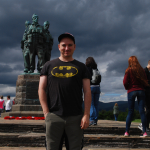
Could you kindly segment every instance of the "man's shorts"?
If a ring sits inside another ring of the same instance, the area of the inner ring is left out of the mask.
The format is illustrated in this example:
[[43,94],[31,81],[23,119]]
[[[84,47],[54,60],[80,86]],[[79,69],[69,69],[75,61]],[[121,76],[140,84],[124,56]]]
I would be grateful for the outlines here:
[[48,113],[45,120],[46,126],[46,138],[47,150],[58,150],[59,148],[60,143],[62,136],[65,130],[66,135],[68,140],[69,150],[81,150],[82,140],[83,135],[83,131],[80,126],[82,117],[83,115],[74,116],[64,117],[59,116],[54,114],[55,113]]

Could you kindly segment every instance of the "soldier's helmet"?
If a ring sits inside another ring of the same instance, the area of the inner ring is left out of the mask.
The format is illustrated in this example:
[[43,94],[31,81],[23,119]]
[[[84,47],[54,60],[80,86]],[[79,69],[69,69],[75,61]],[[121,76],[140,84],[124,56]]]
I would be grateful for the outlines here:
[[44,25],[50,25],[50,24],[47,20],[46,22],[45,20]]
[[25,21],[25,25],[27,26],[32,24],[28,21]]
[[34,14],[32,16],[32,21],[35,17],[38,18],[38,15]]

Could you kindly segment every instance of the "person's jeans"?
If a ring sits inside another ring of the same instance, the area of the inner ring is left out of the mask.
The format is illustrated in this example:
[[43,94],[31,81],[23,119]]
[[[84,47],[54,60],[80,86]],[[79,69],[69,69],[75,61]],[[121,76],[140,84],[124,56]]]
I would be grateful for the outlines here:
[[150,88],[147,88],[145,91],[145,96],[146,96],[145,101],[146,113],[145,111],[146,119],[146,127],[149,128],[150,118]]
[[144,109],[145,92],[141,90],[137,91],[133,91],[129,93],[128,94],[128,114],[126,120],[126,131],[129,132],[130,127],[134,111],[135,100],[136,96],[137,98],[139,109],[139,111],[141,118],[143,128],[143,132],[146,132],[146,119]]
[[70,116],[65,117],[63,116],[59,116],[53,113],[51,113],[49,112],[46,117],[45,119],[46,129],[46,142],[47,150],[53,149],[51,150],[57,150],[60,148],[60,144],[64,130],[68,140],[68,146],[70,150],[79,150],[81,149],[81,145],[83,136],[83,129],[82,131],[80,124],[81,126],[81,120],[83,116],[84,115]]
[[98,86],[96,87],[91,87],[92,100],[91,104],[90,113],[90,121],[95,121],[93,122],[97,123],[99,112],[99,103],[100,91],[100,87]]
[[117,121],[118,115],[119,114],[114,114],[115,120],[116,121]]

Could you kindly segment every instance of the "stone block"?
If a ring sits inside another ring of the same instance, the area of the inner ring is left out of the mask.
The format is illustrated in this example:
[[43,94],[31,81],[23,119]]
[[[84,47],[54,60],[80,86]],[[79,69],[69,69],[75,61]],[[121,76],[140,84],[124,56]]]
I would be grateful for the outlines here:
[[17,80],[16,85],[17,86],[26,86],[26,80]]
[[41,105],[13,105],[12,107],[12,111],[42,111],[42,109]]
[[40,76],[39,74],[31,74],[33,75],[29,74],[25,74],[23,75],[18,75],[18,80],[39,80]]
[[16,98],[15,101],[16,106],[18,104],[25,104],[25,102],[26,98]]
[[17,87],[16,88],[16,92],[26,92],[26,86],[19,86]]
[[26,98],[26,93],[24,92],[17,92],[16,95],[16,99]]

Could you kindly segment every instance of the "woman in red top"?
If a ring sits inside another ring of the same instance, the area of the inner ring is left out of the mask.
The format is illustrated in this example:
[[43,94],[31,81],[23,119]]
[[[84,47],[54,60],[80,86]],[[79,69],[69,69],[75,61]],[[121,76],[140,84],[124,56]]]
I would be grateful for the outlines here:
[[146,129],[146,119],[144,111],[144,106],[145,92],[144,90],[145,86],[149,86],[147,80],[146,75],[144,71],[144,70],[139,63],[137,58],[135,57],[137,56],[131,56],[128,61],[129,65],[125,72],[125,75],[123,81],[124,86],[127,91],[128,95],[128,115],[126,119],[126,131],[124,135],[125,136],[129,136],[129,131],[133,114],[134,112],[135,98],[137,97],[138,104],[139,108],[139,111],[141,118],[143,129],[143,136],[147,136]]

